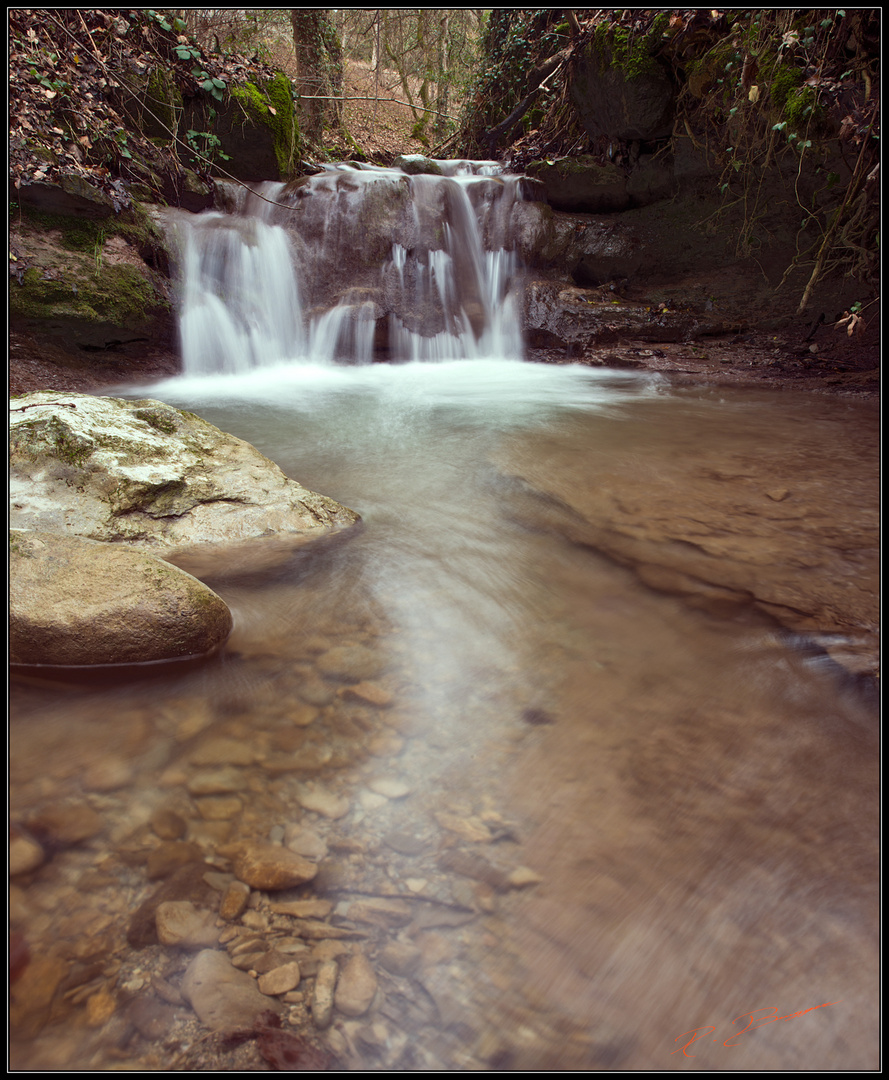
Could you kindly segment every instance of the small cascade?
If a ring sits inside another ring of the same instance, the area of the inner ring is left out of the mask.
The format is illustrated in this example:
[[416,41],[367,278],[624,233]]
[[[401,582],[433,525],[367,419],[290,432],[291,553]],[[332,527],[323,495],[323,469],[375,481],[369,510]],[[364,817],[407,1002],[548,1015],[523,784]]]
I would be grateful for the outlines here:
[[176,229],[180,239],[182,288],[180,328],[184,370],[190,374],[237,373],[302,354],[305,350],[305,336],[297,278],[293,271],[293,256],[286,232],[259,219],[211,212],[203,214]]
[[174,216],[181,271],[181,333],[184,370],[189,374],[234,373],[291,362],[368,364],[377,357],[397,362],[522,358],[523,346],[518,290],[520,262],[513,238],[512,209],[521,196],[521,177],[503,175],[498,165],[492,162],[439,161],[440,175],[409,175],[402,170],[352,164],[328,165],[321,174],[284,184],[265,183],[248,192],[232,188],[230,212]]

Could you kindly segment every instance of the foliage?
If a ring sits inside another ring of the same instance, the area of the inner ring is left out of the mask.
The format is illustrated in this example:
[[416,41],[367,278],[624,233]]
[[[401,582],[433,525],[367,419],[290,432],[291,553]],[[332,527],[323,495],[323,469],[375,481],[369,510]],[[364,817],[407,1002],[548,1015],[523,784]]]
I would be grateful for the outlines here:
[[[879,257],[879,96],[873,91],[879,74],[879,11],[834,9],[674,10],[562,10],[494,9],[483,40],[480,68],[461,121],[462,152],[478,156],[506,143],[512,167],[522,168],[532,159],[587,154],[630,168],[641,152],[662,154],[691,148],[709,164],[725,209],[741,207],[743,222],[737,241],[737,254],[752,257],[769,241],[768,220],[780,212],[797,222],[798,256],[788,271],[808,262],[812,276],[799,305],[802,310],[818,277],[839,270],[869,281],[877,274]],[[581,127],[568,95],[570,60],[552,77],[541,78],[548,57],[556,59],[567,46],[569,52],[592,48],[610,65],[632,76],[655,64],[670,72],[678,90],[672,139],[640,148],[610,138],[596,146]]]
[[[506,119],[513,109],[540,81],[540,65],[569,44],[569,27],[559,10],[494,9],[490,13],[481,45],[480,70],[476,72],[460,122],[460,137],[464,153],[469,156],[490,154],[493,150],[486,134]],[[548,88],[534,103],[534,107],[545,114],[558,109],[558,93]]]

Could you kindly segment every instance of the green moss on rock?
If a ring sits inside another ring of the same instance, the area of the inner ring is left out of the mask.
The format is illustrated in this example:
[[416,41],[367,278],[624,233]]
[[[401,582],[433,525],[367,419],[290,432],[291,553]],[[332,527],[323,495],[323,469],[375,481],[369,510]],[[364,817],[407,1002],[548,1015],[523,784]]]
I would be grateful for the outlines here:
[[300,142],[298,124],[295,114],[291,83],[285,74],[281,73],[261,86],[251,82],[231,89],[231,96],[240,106],[252,122],[268,128],[272,135],[274,150],[281,177],[287,177],[293,170],[293,165],[298,155]]

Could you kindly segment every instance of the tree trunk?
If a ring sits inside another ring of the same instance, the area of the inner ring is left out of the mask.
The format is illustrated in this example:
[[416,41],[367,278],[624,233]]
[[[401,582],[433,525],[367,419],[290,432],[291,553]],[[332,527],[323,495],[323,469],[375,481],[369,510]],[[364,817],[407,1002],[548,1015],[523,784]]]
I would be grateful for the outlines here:
[[342,48],[328,9],[291,9],[290,16],[293,33],[297,72],[296,83],[301,100],[299,106],[301,130],[304,136],[313,142],[321,141],[324,129],[339,126],[342,115],[342,101],[318,100],[342,95],[343,75]]

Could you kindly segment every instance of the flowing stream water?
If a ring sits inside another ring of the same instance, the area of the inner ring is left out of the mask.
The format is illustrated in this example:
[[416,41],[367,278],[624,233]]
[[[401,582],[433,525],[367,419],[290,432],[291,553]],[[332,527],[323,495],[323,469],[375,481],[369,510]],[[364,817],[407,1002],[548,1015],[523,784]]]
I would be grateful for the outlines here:
[[[162,947],[127,944],[129,920],[151,888],[143,870],[158,809],[174,810],[209,860],[226,871],[225,845],[238,837],[279,840],[308,824],[328,850],[318,881],[299,894],[335,904],[329,924],[348,928],[380,980],[371,1011],[316,1033],[345,1069],[864,1069],[878,1066],[877,722],[873,706],[830,665],[794,649],[773,623],[748,611],[719,616],[645,587],[631,570],[566,538],[558,523],[567,510],[535,490],[510,465],[519,448],[560,446],[551,467],[612,454],[646,459],[652,440],[666,460],[705,438],[700,452],[719,455],[728,443],[804,454],[873,425],[867,409],[784,393],[670,389],[659,377],[523,364],[513,288],[518,264],[497,235],[497,199],[518,197],[508,180],[464,173],[411,179],[413,239],[401,232],[362,286],[319,303],[320,271],[266,210],[263,217],[209,214],[184,226],[183,377],[125,392],[185,407],[259,448],[289,475],[361,512],[362,527],[267,567],[229,566],[205,577],[233,609],[236,628],[223,654],[200,669],[90,685],[13,684],[10,744],[12,814],[23,819],[56,806],[99,822],[85,842],[64,849],[12,893],[12,911],[53,991],[13,1016],[13,1065],[20,1068],[233,1068],[239,1063],[206,1037],[174,991],[190,956]],[[382,184],[403,191],[405,180],[386,171],[331,170],[315,182],[359,220],[353,199]],[[263,896],[245,924],[284,952],[296,950],[294,932]],[[285,1027],[310,1032],[311,960],[300,988],[288,997]],[[209,803],[192,781],[209,764],[238,774],[239,784]],[[341,682],[319,660],[339,646],[362,657],[362,682]],[[432,240],[421,218],[443,199],[451,209]],[[336,814],[305,808],[312,790],[338,802]],[[376,341],[397,364],[366,364]],[[356,901],[388,901],[362,922]],[[844,485],[843,458],[824,486]],[[327,206],[327,231],[345,227]],[[383,298],[398,285],[403,307]]]

